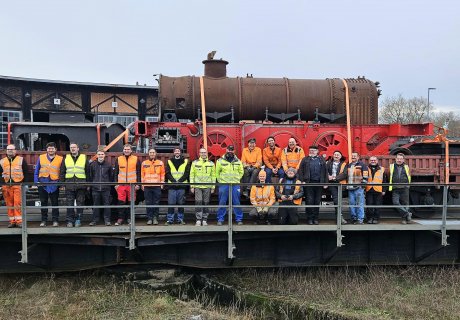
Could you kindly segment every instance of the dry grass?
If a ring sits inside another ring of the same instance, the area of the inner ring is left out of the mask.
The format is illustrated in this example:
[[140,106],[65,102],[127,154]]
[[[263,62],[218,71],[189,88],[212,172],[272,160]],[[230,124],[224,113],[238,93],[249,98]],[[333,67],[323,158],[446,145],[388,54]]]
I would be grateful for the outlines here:
[[94,274],[66,275],[56,276],[52,275],[28,276],[0,276],[0,319],[50,319],[131,319],[190,319],[194,316],[201,315],[202,320],[215,319],[253,319],[250,313],[243,314],[234,308],[217,308],[211,305],[203,306],[196,302],[184,302],[165,294],[159,294],[143,289],[138,289],[123,283],[115,278],[105,275]]
[[366,268],[358,268],[284,269],[271,271],[250,269],[215,274],[218,280],[235,286],[240,289],[277,297],[296,302],[305,306],[312,306],[320,310],[334,311],[343,315],[359,319],[460,319],[460,270],[455,267],[370,267]]

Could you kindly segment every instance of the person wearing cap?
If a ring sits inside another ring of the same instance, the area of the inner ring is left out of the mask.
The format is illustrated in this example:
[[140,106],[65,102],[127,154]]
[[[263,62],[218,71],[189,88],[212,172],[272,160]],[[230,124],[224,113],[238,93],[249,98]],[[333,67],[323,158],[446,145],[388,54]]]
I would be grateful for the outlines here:
[[351,219],[353,224],[363,224],[364,216],[364,207],[365,199],[364,188],[367,183],[368,177],[368,167],[364,162],[360,161],[360,157],[358,152],[352,152],[351,157],[351,161],[346,167],[343,174],[339,174],[336,179],[339,181],[346,179],[348,185],[347,186],[350,210]]
[[285,173],[282,166],[281,156],[282,152],[281,148],[278,147],[275,142],[275,137],[271,136],[267,138],[267,147],[263,149],[263,155],[262,155],[264,166],[265,164],[265,170],[267,175],[266,180],[267,183],[271,183],[273,181],[271,179],[272,175],[277,175],[281,179],[284,177]]
[[261,170],[258,175],[259,183],[251,187],[250,195],[250,199],[251,203],[254,207],[249,214],[253,219],[255,224],[257,224],[259,220],[265,220],[267,224],[270,224],[268,217],[276,215],[276,209],[272,207],[275,202],[275,194],[274,187],[270,185],[265,184],[267,173],[263,170]]
[[28,181],[28,167],[26,162],[23,157],[16,155],[16,148],[14,144],[8,144],[6,150],[6,156],[0,160],[0,175],[2,178],[0,181],[3,185],[0,186],[7,208],[8,206],[7,212],[9,220],[8,228],[18,227],[22,227],[22,215],[21,206],[22,202],[21,195],[21,190],[22,186],[19,184]]
[[[248,147],[243,149],[241,160],[244,170],[243,177],[241,183],[256,183],[257,179],[262,163],[262,152],[260,148],[256,146],[256,138],[252,138],[248,140]],[[248,192],[249,186],[242,186],[244,197],[248,197]]]
[[[326,167],[328,175],[328,183],[336,185],[328,185],[328,189],[331,195],[334,205],[337,206],[338,204],[338,197],[339,187],[335,186],[339,184],[337,178],[338,175],[343,173],[347,164],[342,154],[339,150],[335,150],[332,157],[333,158],[326,162]],[[341,221],[342,224],[347,224],[347,223],[342,214]],[[338,207],[335,207],[336,214],[338,214]],[[343,180],[339,183],[344,184],[347,182]]]
[[[205,148],[201,148],[199,151],[200,158],[192,162],[190,173],[191,192],[195,194],[196,214],[196,226],[207,226],[207,222],[209,211],[207,207],[210,202],[211,193],[213,193],[215,189],[215,185],[208,185],[210,184],[214,184],[216,180],[214,163],[208,159],[208,153]],[[196,183],[208,183],[206,184],[194,184]]]
[[[219,186],[219,204],[220,206],[217,212],[218,225],[222,225],[226,214],[226,207],[230,191],[231,191],[232,203],[234,205],[240,205],[240,186],[238,185],[243,175],[243,163],[235,156],[234,152],[235,150],[233,145],[229,145],[226,150],[226,152],[216,163],[216,178],[218,183],[223,184]],[[234,208],[236,222],[240,225],[242,224],[243,214],[241,208]]]
[[288,147],[284,148],[281,154],[281,159],[283,170],[286,172],[288,168],[295,168],[297,172],[300,165],[301,160],[305,157],[305,154],[303,149],[299,146],[297,146],[297,143],[295,139],[291,137],[288,141]]
[[286,207],[280,207],[278,211],[279,217],[279,224],[287,224],[294,225],[298,224],[298,211],[296,206],[300,205],[302,202],[303,192],[301,184],[301,181],[297,179],[296,174],[296,169],[291,167],[287,170],[285,178],[279,180],[280,185],[276,189],[275,193],[279,201],[280,206],[288,206]]
[[[308,207],[305,209],[307,217],[307,223],[310,225],[314,224],[319,225],[319,206],[321,202],[322,190],[327,187],[323,185],[328,182],[326,163],[323,157],[318,155],[318,147],[313,145],[309,147],[309,156],[302,159],[298,172],[298,178],[302,183],[307,184],[304,188],[304,192],[306,199],[306,205],[313,206],[316,207]],[[307,185],[309,184],[316,184],[314,185]]]

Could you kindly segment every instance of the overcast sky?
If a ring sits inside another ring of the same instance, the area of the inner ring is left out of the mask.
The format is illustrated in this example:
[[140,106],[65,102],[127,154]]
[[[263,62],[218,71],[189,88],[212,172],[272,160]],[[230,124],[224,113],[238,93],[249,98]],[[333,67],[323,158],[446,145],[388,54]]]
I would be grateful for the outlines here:
[[381,83],[383,96],[426,97],[428,87],[438,88],[430,93],[430,99],[438,109],[460,111],[460,90],[458,82],[460,75],[460,1],[397,0],[373,1],[330,0],[316,1],[271,0],[257,1],[246,0],[218,1],[135,0],[129,1],[102,0],[56,1],[47,0],[11,1],[1,0],[0,13],[0,74],[7,76],[91,82],[157,85],[152,75],[160,73],[171,76],[203,74],[202,61],[210,50],[217,50],[216,57],[228,60],[228,76],[243,76],[250,72],[256,77],[282,77],[308,79],[343,78],[362,76]]

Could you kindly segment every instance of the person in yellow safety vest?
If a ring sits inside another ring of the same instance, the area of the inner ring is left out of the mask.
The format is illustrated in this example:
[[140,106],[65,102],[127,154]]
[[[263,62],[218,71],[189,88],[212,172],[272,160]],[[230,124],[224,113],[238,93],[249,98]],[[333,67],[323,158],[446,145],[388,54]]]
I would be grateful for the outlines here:
[[86,182],[89,175],[89,160],[84,154],[80,154],[79,147],[76,143],[71,142],[69,147],[70,149],[70,154],[67,154],[62,162],[60,170],[60,181],[76,183],[74,184],[68,184],[64,185],[67,209],[67,213],[66,217],[67,227],[80,227],[83,213],[83,208],[76,208],[76,215],[73,207],[75,202],[77,206],[85,206],[86,190],[90,187],[82,183]]
[[266,224],[270,224],[269,216],[270,217],[276,216],[277,213],[276,208],[272,207],[276,200],[274,186],[265,184],[266,179],[267,175],[265,171],[261,170],[258,175],[259,183],[251,187],[250,196],[250,203],[254,206],[249,213],[249,216],[253,218],[254,224],[258,224],[258,220],[265,220]]
[[[248,147],[243,149],[241,159],[243,166],[244,170],[243,177],[241,183],[250,183],[252,184],[256,182],[258,177],[259,172],[262,165],[262,152],[260,148],[256,146],[256,138],[252,138],[248,140]],[[242,186],[243,194],[246,198],[249,197],[248,192],[250,186]]]
[[279,216],[279,224],[287,224],[294,225],[298,224],[298,219],[299,219],[297,206],[301,205],[302,201],[303,193],[302,182],[297,179],[296,173],[296,169],[291,167],[286,172],[286,176],[279,181],[280,185],[276,187],[275,194],[279,201],[280,206],[287,206],[289,207],[279,208],[278,212]]
[[13,185],[11,184],[21,183],[28,180],[28,169],[27,164],[23,157],[16,155],[16,148],[14,144],[7,145],[6,156],[0,160],[0,174],[2,177],[0,187],[8,209],[7,211],[9,220],[8,228],[16,227],[22,227],[21,198],[21,185]]
[[[166,179],[168,183],[172,183],[168,187],[168,205],[179,205],[177,217],[177,223],[180,224],[185,225],[184,216],[184,208],[181,206],[185,204],[185,192],[188,185],[187,183],[189,179],[190,171],[190,162],[181,155],[181,149],[176,147],[173,151],[174,156],[168,160],[166,167]],[[174,223],[175,213],[175,208],[173,207],[168,208],[166,225],[171,225]]]
[[193,161],[191,165],[190,174],[191,192],[195,194],[196,214],[196,226],[207,226],[207,221],[209,213],[209,209],[207,207],[210,202],[210,197],[215,189],[215,185],[211,185],[195,184],[198,183],[208,183],[214,184],[216,180],[214,163],[208,159],[208,153],[206,149],[202,148],[199,151],[199,158]]
[[[240,186],[238,185],[243,175],[243,164],[235,155],[235,149],[233,145],[228,145],[225,153],[216,163],[216,178],[218,183],[223,184],[219,186],[219,204],[220,206],[217,212],[217,218],[218,220],[217,225],[222,225],[224,221],[226,213],[226,207],[229,196],[229,192],[231,191],[232,203],[234,205],[240,205]],[[242,225],[243,213],[241,208],[234,208],[235,215],[235,219],[238,225]]]
[[[141,163],[138,158],[138,157],[132,154],[132,146],[126,143],[123,148],[123,154],[116,159],[114,167],[114,177],[119,184],[115,185],[115,188],[117,192],[117,197],[119,205],[127,205],[131,201],[135,201],[136,197],[136,191],[140,189],[140,185],[135,183],[140,183],[141,177]],[[120,208],[118,212],[118,219],[114,225],[118,226],[122,225],[125,221],[130,222],[130,218],[128,216],[129,208]],[[131,197],[131,190],[130,184],[135,184],[133,197]]]
[[[58,206],[59,189],[57,184],[59,181],[61,164],[63,160],[63,156],[56,155],[56,145],[53,141],[46,145],[46,153],[41,155],[37,161],[34,173],[34,181],[36,184],[47,183],[46,185],[39,185],[38,189],[41,207],[44,207],[48,206],[48,197],[51,201],[51,206]],[[59,208],[52,208],[52,215],[53,227],[59,227]],[[41,211],[41,220],[40,227],[46,227],[48,214],[48,209],[42,208]]]
[[[347,164],[342,154],[339,150],[335,150],[331,159],[327,161],[326,167],[328,174],[328,182],[332,184],[339,184],[337,183],[345,184],[347,180],[338,181],[337,176],[344,173]],[[335,206],[339,205],[338,204],[338,195],[339,187],[330,185],[329,184],[328,189],[331,194],[332,199]],[[343,217],[342,213],[341,220],[341,224],[347,224],[347,221]],[[338,215],[338,209],[336,206],[335,211]]]
[[296,169],[296,172],[299,168],[301,160],[305,157],[305,155],[304,150],[299,146],[297,146],[297,142],[294,138],[290,138],[288,141],[288,145],[287,147],[283,149],[281,156],[281,160],[284,171],[285,172],[286,172],[288,168],[292,168]]
[[[411,223],[412,218],[412,214],[408,207],[406,207],[409,203],[409,191],[411,180],[411,176],[409,166],[405,162],[405,155],[399,152],[396,156],[395,163],[390,164],[389,177],[389,191],[392,191],[392,202],[396,207],[397,211],[401,214],[402,218],[402,224]],[[404,184],[402,185],[393,185],[395,184]]]
[[[384,167],[382,167],[378,164],[378,160],[376,156],[372,156],[369,158],[368,173],[368,180],[366,188],[366,205],[382,205],[383,201],[383,197],[387,189],[387,186],[382,186],[383,183],[388,183],[387,175]],[[366,216],[368,224],[378,224],[380,219],[380,208],[367,208]]]
[[148,185],[143,185],[142,188],[144,191],[145,204],[150,207],[146,207],[147,219],[147,225],[158,225],[159,214],[159,210],[158,206],[160,202],[161,194],[161,190],[163,189],[163,185],[151,185],[154,183],[165,183],[165,167],[163,161],[156,158],[156,150],[152,148],[148,151],[149,159],[142,162],[141,167],[141,182],[150,184]]

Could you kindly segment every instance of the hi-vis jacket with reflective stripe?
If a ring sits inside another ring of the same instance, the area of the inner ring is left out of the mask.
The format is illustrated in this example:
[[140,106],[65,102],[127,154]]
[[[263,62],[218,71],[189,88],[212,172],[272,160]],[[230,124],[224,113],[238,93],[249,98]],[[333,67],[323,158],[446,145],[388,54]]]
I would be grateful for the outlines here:
[[[170,173],[172,176],[176,181],[177,183],[183,177],[186,172],[186,168],[188,163],[188,159],[184,159],[184,162],[177,168],[176,168],[171,160],[168,160],[168,164],[170,172]],[[184,181],[180,181],[184,183],[188,182],[189,181],[185,180]],[[168,180],[168,182],[173,182],[175,181]]]
[[230,163],[224,156],[216,161],[216,178],[219,183],[239,183],[244,173],[242,162],[235,156]]
[[127,160],[125,155],[118,156],[115,170],[116,174],[118,170],[117,178],[119,183],[134,183],[139,181],[138,173],[138,160],[137,156],[130,155]]
[[295,150],[290,150],[289,147],[284,148],[281,155],[281,159],[282,165],[284,170],[287,171],[287,169],[292,167],[293,168],[298,169],[301,161],[305,156],[304,152],[302,148],[298,146],[297,146],[293,149]]
[[368,167],[368,180],[366,188],[366,192],[370,191],[372,189],[377,192],[383,192],[383,186],[378,184],[382,184],[384,182],[385,168],[383,167],[378,167],[373,177],[371,167]]
[[193,161],[191,165],[190,176],[190,181],[192,188],[213,188],[216,186],[193,184],[196,183],[215,183],[216,179],[215,171],[215,167],[213,162],[209,160],[204,160],[201,158]]
[[14,182],[18,183],[23,181],[24,179],[23,164],[23,157],[17,156],[15,156],[12,161],[7,157],[4,158],[0,160],[0,166],[2,170],[2,176],[5,182]]
[[67,154],[64,161],[65,167],[65,179],[70,179],[75,177],[79,179],[86,179],[86,161],[87,163],[86,155],[82,154],[78,155],[78,157],[75,162],[74,159],[71,154]]
[[44,177],[45,178],[49,177],[52,180],[58,180],[59,178],[60,169],[63,158],[62,156],[57,155],[53,158],[51,162],[49,160],[47,154],[43,154],[39,156],[40,168],[38,177],[40,178]]
[[252,205],[257,206],[272,206],[275,202],[275,195],[274,186],[268,185],[254,185],[251,187],[250,196],[250,200]]
[[144,183],[163,183],[165,180],[165,172],[164,163],[160,160],[156,159],[154,160],[146,160],[142,162],[141,167],[141,181]]
[[[390,172],[389,183],[392,184],[393,182],[398,183],[411,183],[411,178],[409,166],[406,164],[404,164],[404,169],[406,177],[407,175],[407,180],[405,181],[404,182],[405,178],[401,179],[394,180],[393,177],[395,173],[395,164],[394,163],[390,164]],[[389,187],[389,191],[392,191],[393,187],[391,184]],[[400,188],[404,188],[409,186],[401,186],[403,187],[398,187]]]
[[252,151],[248,148],[244,148],[242,153],[241,162],[245,165],[249,165],[258,168],[260,168],[262,164],[262,152],[260,148],[259,147],[255,147]]

